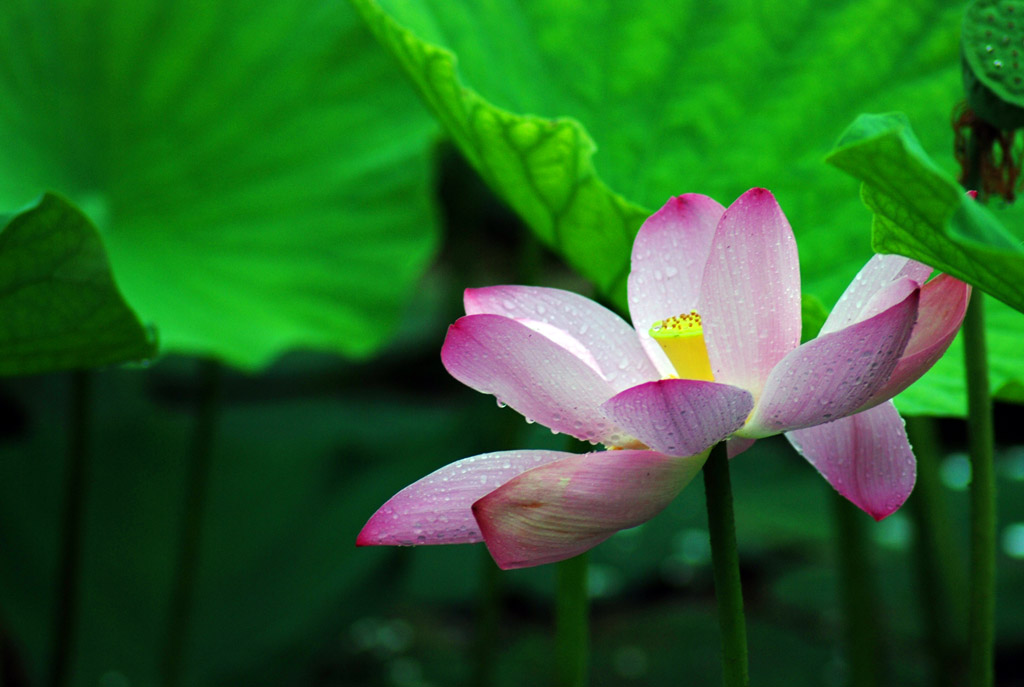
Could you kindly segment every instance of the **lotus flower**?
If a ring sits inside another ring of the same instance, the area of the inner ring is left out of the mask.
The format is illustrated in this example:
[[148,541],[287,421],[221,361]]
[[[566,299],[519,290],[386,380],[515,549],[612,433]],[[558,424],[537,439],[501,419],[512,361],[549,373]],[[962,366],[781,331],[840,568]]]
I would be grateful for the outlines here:
[[635,330],[613,312],[577,294],[549,288],[505,286],[466,290],[466,315],[451,326],[442,350],[442,362],[454,377],[554,430],[613,449],[581,455],[554,451],[509,451],[473,456],[446,466],[399,492],[372,516],[357,538],[358,545],[403,545],[484,542],[501,568],[524,567],[565,559],[593,547],[617,531],[646,521],[665,507],[700,470],[712,445],[727,439],[730,457],[744,451],[759,438],[782,433],[837,491],[878,520],[903,504],[915,482],[915,461],[900,417],[890,399],[921,376],[946,351],[964,316],[971,288],[944,274],[926,283],[932,268],[899,256],[874,256],[846,289],[817,338],[801,345],[801,296],[797,248],[788,222],[770,191],[752,188],[726,209],[707,196],[689,194],[673,198],[642,225],[633,247],[627,297]]

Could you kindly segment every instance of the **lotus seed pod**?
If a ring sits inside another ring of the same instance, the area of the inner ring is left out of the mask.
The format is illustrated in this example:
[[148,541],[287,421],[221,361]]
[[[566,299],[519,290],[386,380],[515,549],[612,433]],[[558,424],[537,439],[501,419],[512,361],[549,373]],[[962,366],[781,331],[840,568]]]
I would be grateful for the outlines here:
[[1004,131],[1024,127],[1024,2],[1011,0],[976,0],[969,5],[964,18],[962,37],[963,82],[969,105],[977,115]]

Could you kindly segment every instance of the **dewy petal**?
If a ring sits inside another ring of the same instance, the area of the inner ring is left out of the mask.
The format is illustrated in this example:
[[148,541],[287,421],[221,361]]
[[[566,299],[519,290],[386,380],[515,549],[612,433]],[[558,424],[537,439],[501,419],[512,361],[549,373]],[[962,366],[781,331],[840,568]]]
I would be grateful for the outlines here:
[[637,386],[622,392],[607,401],[602,408],[613,421],[652,449],[672,456],[689,456],[703,451],[729,436],[743,425],[753,406],[753,399],[750,393],[740,388],[712,382],[682,379],[667,379]]
[[534,450],[498,452],[469,457],[443,467],[402,490],[385,503],[369,520],[357,537],[357,546],[390,545],[399,546],[482,542],[482,535],[471,510],[472,504],[485,495],[528,470],[577,455],[553,451]]
[[823,335],[801,346],[783,359],[771,373],[762,396],[746,426],[738,433],[742,436],[756,438],[824,423],[854,413],[862,407],[889,378],[905,349],[916,319],[920,291],[911,280],[903,280],[911,290],[900,302],[879,314],[838,331]]
[[799,345],[801,330],[801,295],[797,248],[790,225],[772,194],[765,189],[755,188],[743,194],[726,210],[717,228],[703,277],[698,311],[702,317],[709,356],[716,381],[745,388],[758,397],[772,368],[788,353]]
[[865,265],[855,277],[838,301],[821,329],[821,334],[836,331],[866,318],[863,313],[875,294],[895,282],[905,278],[913,280],[919,286],[923,285],[932,271],[932,267],[903,256],[875,254]]
[[444,365],[455,378],[476,390],[493,395],[528,418],[552,429],[581,439],[615,445],[630,443],[631,438],[625,437],[600,411],[599,406],[615,393],[615,389],[585,362],[561,346],[523,324],[503,316],[484,314],[466,316],[456,321],[449,329],[441,354]]
[[788,432],[786,436],[797,450],[812,464],[839,493],[877,520],[881,520],[899,508],[912,491],[916,477],[916,462],[906,435],[903,421],[892,402],[887,402],[866,411],[815,427]]
[[706,452],[694,457],[672,458],[653,451],[616,450],[575,456],[523,473],[473,504],[473,511],[492,557],[502,569],[526,567],[563,560],[588,550],[616,532],[645,522],[661,511],[699,471],[708,456]]
[[893,397],[908,387],[930,369],[945,352],[955,337],[964,318],[971,294],[971,286],[943,273],[922,287],[917,321],[905,350],[889,379],[865,405],[870,406]]
[[628,280],[628,299],[631,318],[642,345],[658,368],[662,377],[672,376],[676,372],[660,347],[649,335],[649,329],[657,321],[689,312],[697,307],[703,273],[716,227],[725,209],[718,202],[701,194],[685,194],[670,199],[662,208],[648,218],[641,227],[633,244],[630,276]]
[[617,391],[661,376],[647,357],[632,328],[618,315],[597,303],[580,295],[559,289],[521,286],[495,286],[491,287],[465,290],[464,301],[467,315],[484,314],[502,315],[513,319],[539,321],[564,331],[585,347],[596,362],[602,374]]

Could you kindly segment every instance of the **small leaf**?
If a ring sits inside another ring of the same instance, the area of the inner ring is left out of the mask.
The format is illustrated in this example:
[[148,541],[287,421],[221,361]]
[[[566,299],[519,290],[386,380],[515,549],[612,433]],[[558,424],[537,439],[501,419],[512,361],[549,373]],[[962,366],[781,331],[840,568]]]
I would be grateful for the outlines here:
[[862,181],[862,199],[874,214],[873,247],[879,252],[905,255],[930,265],[984,290],[1020,311],[1024,311],[1024,248],[1021,241],[1008,232],[988,210],[966,196],[954,180],[931,160],[917,141],[906,118],[901,114],[865,115],[860,116],[846,131],[827,160]]
[[83,214],[59,196],[47,193],[36,206],[6,220],[0,231],[0,375],[21,375],[69,369],[98,367],[126,361],[144,360],[156,355],[156,345],[121,295],[113,279],[107,257],[97,231]]

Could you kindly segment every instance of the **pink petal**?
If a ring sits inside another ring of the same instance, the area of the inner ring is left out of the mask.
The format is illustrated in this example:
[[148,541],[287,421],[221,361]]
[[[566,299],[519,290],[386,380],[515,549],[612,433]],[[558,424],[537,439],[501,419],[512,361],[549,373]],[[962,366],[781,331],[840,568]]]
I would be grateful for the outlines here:
[[602,407],[609,417],[628,432],[656,451],[675,456],[689,456],[702,452],[727,437],[743,425],[753,406],[753,399],[750,393],[737,387],[697,380],[667,379],[637,386],[622,392],[607,401]]
[[905,350],[890,378],[872,397],[866,404],[867,407],[891,398],[908,387],[930,369],[945,352],[955,337],[963,320],[971,295],[970,286],[948,275],[942,274],[922,287],[917,321]]
[[574,456],[524,473],[476,502],[473,510],[491,555],[502,569],[527,567],[566,559],[590,549],[619,530],[639,525],[659,513],[699,471],[708,454],[684,458],[673,458],[651,451],[615,450]]
[[631,318],[643,346],[660,371],[660,376],[674,375],[675,371],[660,347],[649,335],[649,329],[657,321],[689,312],[697,307],[702,277],[716,226],[724,211],[723,207],[711,198],[698,194],[685,194],[671,199],[659,210],[648,218],[639,230],[632,249],[632,266],[628,281],[628,295]]
[[592,356],[603,376],[618,390],[660,377],[641,346],[634,331],[621,317],[592,300],[571,292],[550,288],[519,286],[496,286],[465,290],[464,301],[467,315],[482,314],[501,315],[519,320],[538,321],[562,330],[579,342]]
[[474,502],[510,480],[531,469],[577,455],[554,451],[533,450],[498,452],[469,457],[443,467],[402,490],[385,503],[369,520],[357,537],[357,546],[386,545],[404,546],[417,545],[470,543],[482,541],[482,535],[470,508]]
[[824,423],[857,412],[889,378],[908,342],[916,317],[920,291],[910,280],[903,280],[903,284],[912,290],[900,302],[875,316],[835,332],[823,335],[801,346],[783,359],[772,372],[748,423],[738,434],[755,438]]
[[916,478],[916,463],[904,429],[904,423],[893,404],[889,401],[866,411],[815,427],[788,432],[786,436],[797,450],[812,464],[839,493],[877,520],[881,520],[899,508],[912,491]]
[[755,439],[749,439],[741,437],[729,438],[727,442],[727,456],[731,459],[746,451],[753,446],[756,441]]
[[908,278],[914,281],[918,286],[923,285],[933,270],[930,266],[899,255],[886,255],[876,254],[862,268],[837,302],[821,330],[821,334],[832,332],[864,319],[864,310],[878,291],[901,279]]
[[771,370],[785,355],[798,346],[801,332],[801,306],[799,264],[796,244],[788,221],[771,193],[765,189],[755,188],[743,194],[726,211],[718,225],[702,281],[699,311],[704,323],[704,332],[715,381],[745,388],[758,397]]
[[585,440],[614,445],[631,442],[600,411],[599,406],[617,391],[585,362],[561,346],[519,322],[503,316],[483,314],[465,316],[450,326],[441,354],[445,367],[458,380],[479,391],[495,395],[499,402],[507,404],[528,418],[552,429]]

